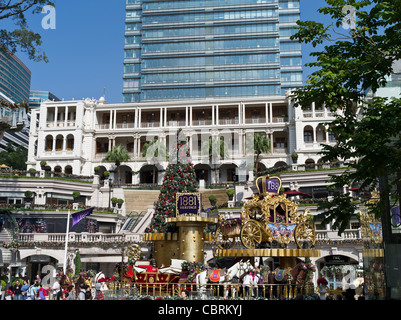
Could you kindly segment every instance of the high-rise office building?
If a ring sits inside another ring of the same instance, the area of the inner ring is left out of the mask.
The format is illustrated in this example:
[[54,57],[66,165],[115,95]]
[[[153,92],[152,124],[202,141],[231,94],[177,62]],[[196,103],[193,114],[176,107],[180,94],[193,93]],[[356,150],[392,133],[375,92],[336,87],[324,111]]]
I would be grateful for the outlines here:
[[31,77],[31,71],[16,56],[6,49],[0,50],[0,91],[6,96],[14,102],[17,103],[24,101],[28,102],[30,93]]
[[52,101],[59,101],[61,100],[52,93],[48,91],[32,90],[30,92],[29,103],[29,107],[30,109],[39,108],[41,103],[49,100]]
[[[0,50],[0,100],[4,100],[8,103],[19,103],[23,101],[28,102],[30,94],[31,76],[31,72],[19,58],[7,49]],[[14,115],[15,120],[11,125],[10,130],[6,131],[0,140],[0,151],[4,151],[8,143],[10,143],[16,147],[21,146],[27,149],[29,144],[29,115],[25,120],[23,127],[22,122],[17,126],[17,122],[23,119]],[[5,121],[3,117],[1,121]]]
[[178,0],[172,1],[156,0],[126,0],[125,48],[124,53],[124,86],[123,90],[124,102],[132,102],[241,97],[272,96],[284,96],[286,90],[302,86],[302,64],[301,44],[289,38],[297,30],[293,28],[300,17],[300,0]]

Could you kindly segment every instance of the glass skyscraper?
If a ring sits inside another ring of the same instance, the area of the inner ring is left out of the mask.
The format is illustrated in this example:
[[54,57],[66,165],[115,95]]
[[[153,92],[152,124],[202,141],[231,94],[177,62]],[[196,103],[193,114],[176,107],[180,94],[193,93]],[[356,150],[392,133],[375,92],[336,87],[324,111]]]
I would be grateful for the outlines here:
[[7,49],[4,48],[2,51],[0,48],[0,92],[2,93],[14,102],[17,103],[24,101],[28,102],[30,93],[31,77],[31,72],[18,58]]
[[124,86],[123,90],[124,102],[135,102],[177,100],[284,95],[286,90],[302,86],[302,62],[301,45],[296,41],[290,40],[290,36],[297,30],[293,28],[300,17],[300,0],[177,0],[173,1],[153,0],[126,0],[125,48],[124,53]]

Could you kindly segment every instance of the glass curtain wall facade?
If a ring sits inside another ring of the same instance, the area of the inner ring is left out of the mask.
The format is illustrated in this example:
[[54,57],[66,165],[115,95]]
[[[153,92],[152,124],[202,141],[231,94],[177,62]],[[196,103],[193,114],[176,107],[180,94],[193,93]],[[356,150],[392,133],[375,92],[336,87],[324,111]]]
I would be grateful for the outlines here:
[[0,92],[1,92],[16,103],[23,101],[28,102],[30,93],[31,77],[31,72],[16,56],[6,49],[0,50]]
[[130,102],[176,100],[283,95],[288,89],[302,86],[302,64],[301,45],[289,38],[295,31],[296,20],[300,19],[300,0],[179,0],[175,1],[149,0],[127,0],[126,17],[123,102]]

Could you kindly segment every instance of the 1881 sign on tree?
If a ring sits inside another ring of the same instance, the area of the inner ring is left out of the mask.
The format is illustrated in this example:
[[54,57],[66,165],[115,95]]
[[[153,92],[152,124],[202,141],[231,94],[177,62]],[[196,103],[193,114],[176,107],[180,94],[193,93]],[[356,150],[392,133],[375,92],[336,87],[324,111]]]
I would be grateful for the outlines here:
[[179,216],[186,215],[186,216],[190,215],[195,215],[199,216],[200,215],[201,203],[201,197],[200,193],[177,193],[176,196],[176,215]]

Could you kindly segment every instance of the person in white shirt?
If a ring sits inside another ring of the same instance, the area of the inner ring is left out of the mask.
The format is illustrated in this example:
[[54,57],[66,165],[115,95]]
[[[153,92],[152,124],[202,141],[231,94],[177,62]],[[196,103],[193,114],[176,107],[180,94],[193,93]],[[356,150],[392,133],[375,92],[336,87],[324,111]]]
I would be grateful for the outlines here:
[[55,300],[57,296],[57,295],[61,288],[60,283],[61,279],[59,278],[57,278],[52,287],[53,292],[53,296]]
[[248,274],[244,276],[243,281],[243,285],[245,289],[245,297],[248,297],[251,286],[252,286],[253,276],[252,272],[249,272]]

